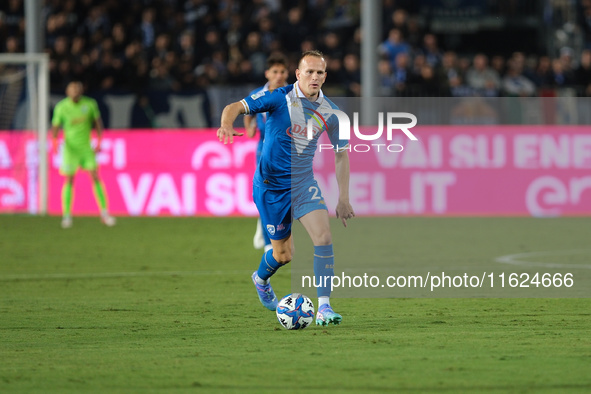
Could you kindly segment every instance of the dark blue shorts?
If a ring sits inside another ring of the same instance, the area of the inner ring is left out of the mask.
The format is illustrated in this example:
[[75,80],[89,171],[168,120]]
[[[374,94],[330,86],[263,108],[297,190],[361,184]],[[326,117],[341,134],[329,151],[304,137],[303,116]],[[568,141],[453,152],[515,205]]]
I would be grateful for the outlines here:
[[311,181],[294,189],[282,190],[271,190],[253,185],[253,199],[259,211],[262,226],[272,240],[280,240],[288,237],[291,233],[291,227],[293,219],[299,219],[310,212],[321,209],[327,210],[326,204],[316,180]]

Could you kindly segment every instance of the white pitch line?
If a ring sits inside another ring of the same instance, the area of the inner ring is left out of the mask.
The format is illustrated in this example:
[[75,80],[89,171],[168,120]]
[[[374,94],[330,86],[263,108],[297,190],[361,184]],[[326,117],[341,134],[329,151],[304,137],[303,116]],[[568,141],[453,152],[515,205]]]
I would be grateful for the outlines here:
[[190,276],[223,275],[244,275],[251,274],[253,271],[241,270],[236,270],[224,271],[219,270],[215,271],[159,271],[151,272],[147,271],[143,272],[116,272],[94,273],[67,273],[45,274],[19,274],[0,276],[0,281],[27,280],[62,279],[89,279],[112,278],[135,277],[168,276]]
[[522,253],[508,255],[497,257],[494,261],[501,263],[521,266],[530,267],[561,268],[586,269],[591,269],[591,264],[576,264],[554,263],[549,263],[534,261],[523,261],[519,259],[546,256],[560,256],[578,254],[589,254],[591,258],[591,249],[569,249],[571,250],[553,251],[546,251]]

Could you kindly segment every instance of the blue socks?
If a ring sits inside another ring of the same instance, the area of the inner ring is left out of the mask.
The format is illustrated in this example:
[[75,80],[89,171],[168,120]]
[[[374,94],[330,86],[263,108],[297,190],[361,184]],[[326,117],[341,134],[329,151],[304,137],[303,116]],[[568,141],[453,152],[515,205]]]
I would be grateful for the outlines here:
[[331,292],[331,279],[334,275],[334,261],[333,246],[331,243],[330,245],[314,246],[314,272],[316,279],[316,283],[323,286],[317,287],[317,297],[329,297]]
[[[331,279],[334,275],[334,260],[333,245],[314,246],[314,272],[317,289],[317,296],[322,299],[323,303],[328,303],[328,298],[331,293]],[[257,273],[259,279],[266,282],[282,265],[273,258],[273,250],[271,249],[263,254]]]
[[260,265],[257,271],[257,274],[259,278],[265,281],[269,279],[277,270],[282,265],[276,261],[273,256],[273,250],[271,249],[263,254]]

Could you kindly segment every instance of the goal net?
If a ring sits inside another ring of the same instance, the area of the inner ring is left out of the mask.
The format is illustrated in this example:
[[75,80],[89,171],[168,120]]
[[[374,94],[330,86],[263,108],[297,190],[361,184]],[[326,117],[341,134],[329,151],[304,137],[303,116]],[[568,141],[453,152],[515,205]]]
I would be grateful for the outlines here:
[[45,214],[47,210],[47,134],[49,117],[48,110],[49,89],[48,82],[48,58],[46,54],[0,54],[0,213],[18,213]]

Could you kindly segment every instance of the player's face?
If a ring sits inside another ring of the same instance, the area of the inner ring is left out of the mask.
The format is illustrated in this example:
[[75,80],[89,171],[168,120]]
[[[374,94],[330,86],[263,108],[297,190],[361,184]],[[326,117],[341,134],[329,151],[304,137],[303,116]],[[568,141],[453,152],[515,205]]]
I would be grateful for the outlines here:
[[265,76],[269,83],[269,90],[274,90],[285,85],[287,79],[288,73],[287,68],[282,65],[274,65],[265,71]]
[[308,98],[312,99],[316,98],[326,78],[326,63],[324,59],[316,56],[306,56],[301,61],[296,72],[296,76],[299,86],[302,91]]
[[66,91],[66,95],[74,101],[78,101],[80,98],[82,94],[82,84],[77,82],[72,82],[67,85]]

